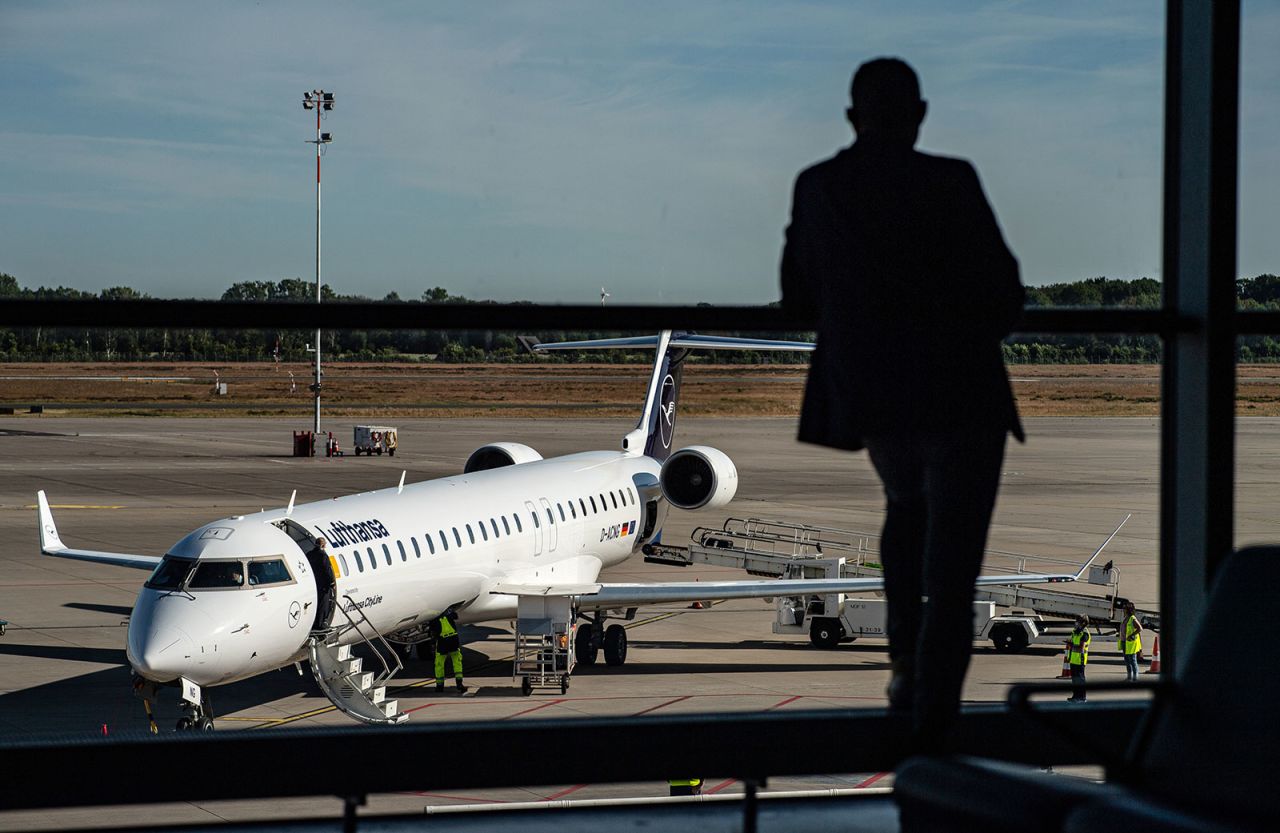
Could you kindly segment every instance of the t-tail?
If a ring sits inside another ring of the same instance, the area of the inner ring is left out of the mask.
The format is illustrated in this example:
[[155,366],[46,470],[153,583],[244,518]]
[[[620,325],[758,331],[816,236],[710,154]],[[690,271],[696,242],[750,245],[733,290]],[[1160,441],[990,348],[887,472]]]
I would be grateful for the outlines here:
[[673,451],[677,405],[682,378],[683,363],[692,350],[783,351],[813,351],[813,343],[701,335],[665,330],[654,336],[648,336],[541,344],[533,345],[534,351],[657,348],[641,416],[635,429],[623,438],[623,451],[643,454],[663,463]]

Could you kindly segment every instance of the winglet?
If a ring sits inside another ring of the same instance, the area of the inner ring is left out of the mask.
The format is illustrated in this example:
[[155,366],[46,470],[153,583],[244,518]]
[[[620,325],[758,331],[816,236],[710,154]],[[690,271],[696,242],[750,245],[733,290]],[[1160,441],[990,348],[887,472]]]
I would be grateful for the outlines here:
[[403,470],[397,489],[397,494],[401,493],[404,487],[405,479],[408,470]]
[[286,510],[285,517],[290,517],[294,508],[297,490],[295,489],[292,493],[288,506]]
[[59,537],[45,492],[41,490],[37,492],[38,512],[38,519],[41,549],[42,553],[49,553],[67,549]]
[[1121,522],[1089,559],[1084,564],[1075,575],[1075,580],[1079,580],[1083,576],[1085,572],[1097,558],[1125,524],[1133,516],[1130,512]]

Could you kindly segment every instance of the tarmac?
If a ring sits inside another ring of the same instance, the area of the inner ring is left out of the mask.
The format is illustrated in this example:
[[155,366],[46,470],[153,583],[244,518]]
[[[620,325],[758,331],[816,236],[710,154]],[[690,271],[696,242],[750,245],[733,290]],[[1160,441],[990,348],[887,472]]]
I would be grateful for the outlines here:
[[[395,457],[292,458],[291,430],[310,427],[291,419],[0,417],[0,618],[10,622],[0,641],[0,739],[136,732],[147,726],[140,701],[132,697],[124,651],[126,624],[144,572],[40,556],[34,493],[46,489],[63,540],[72,547],[159,555],[192,528],[217,518],[285,504],[295,488],[299,503],[395,484],[404,470],[410,482],[458,473],[471,450],[498,439],[525,442],[547,457],[590,448],[615,448],[631,424],[612,420],[399,420],[400,447]],[[865,638],[826,652],[812,647],[805,638],[772,634],[773,606],[751,600],[720,603],[698,611],[679,604],[643,609],[629,627],[630,652],[624,668],[578,668],[567,694],[538,692],[525,698],[511,677],[512,635],[506,621],[462,630],[469,695],[434,695],[426,662],[410,660],[393,695],[414,721],[521,720],[582,715],[633,715],[882,706],[889,672],[885,642]],[[1084,561],[1128,512],[1135,516],[1105,552],[1121,571],[1121,593],[1142,606],[1157,608],[1159,425],[1154,419],[1039,419],[1028,420],[1028,444],[1009,443],[989,545],[994,550]],[[875,533],[882,520],[881,488],[864,454],[840,453],[795,442],[795,419],[685,419],[677,424],[677,444],[711,444],[731,455],[740,470],[739,496],[722,511],[671,514],[663,540],[686,543],[694,526],[719,526],[729,515],[818,524]],[[218,730],[270,731],[280,726],[347,725],[306,675],[289,668],[211,691]],[[1241,419],[1237,434],[1237,542],[1277,540],[1275,511],[1280,493],[1280,419]],[[372,796],[366,812],[419,812],[428,804],[477,804],[665,794],[665,785],[653,783]],[[1012,682],[1056,679],[1062,653],[1050,645],[1008,655],[976,643],[964,699],[998,702]],[[337,799],[188,803],[148,807],[147,824],[337,815]],[[135,824],[137,809],[106,809],[0,813],[0,830]],[[604,576],[614,582],[746,578],[727,569],[646,565],[639,555]],[[891,782],[886,773],[850,773],[770,783],[772,789],[871,788]],[[1090,679],[1122,679],[1122,659],[1096,639]],[[159,703],[160,730],[169,730],[178,715],[176,697]],[[325,424],[345,445],[352,433],[350,419]],[[707,791],[739,791],[732,779],[709,778]]]

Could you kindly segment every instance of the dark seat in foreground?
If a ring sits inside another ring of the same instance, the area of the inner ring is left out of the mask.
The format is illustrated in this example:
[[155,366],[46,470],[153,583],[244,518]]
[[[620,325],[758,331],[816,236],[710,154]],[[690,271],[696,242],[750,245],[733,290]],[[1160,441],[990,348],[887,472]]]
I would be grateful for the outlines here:
[[[1174,679],[1158,683],[1149,716],[1131,742],[1125,760],[1108,762],[1108,784],[1100,785],[989,760],[974,758],[913,759],[901,765],[894,790],[904,831],[1026,830],[1094,833],[1149,831],[1249,831],[1278,829],[1272,791],[1280,758],[1280,653],[1267,635],[1272,618],[1271,595],[1280,584],[1280,547],[1252,547],[1232,554],[1218,571],[1203,618]],[[1073,710],[1072,732],[1088,743],[1089,707],[1060,703],[1047,708]],[[1091,686],[1089,690],[1134,690],[1152,685],[1117,683]],[[1015,704],[1040,686],[1010,692]]]

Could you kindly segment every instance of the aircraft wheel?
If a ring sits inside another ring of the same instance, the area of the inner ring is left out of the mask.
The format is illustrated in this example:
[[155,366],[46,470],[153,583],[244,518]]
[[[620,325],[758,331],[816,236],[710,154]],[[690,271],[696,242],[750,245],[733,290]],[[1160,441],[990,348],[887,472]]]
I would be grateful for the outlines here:
[[823,649],[832,649],[837,647],[843,635],[842,629],[837,620],[830,618],[818,618],[813,621],[810,631],[810,638],[813,645]]
[[994,628],[991,634],[991,639],[997,651],[1003,653],[1019,653],[1028,646],[1028,638],[1026,632],[1020,627],[1012,625],[1005,625]]
[[196,720],[193,725],[192,728],[198,731],[212,731],[214,728],[214,724],[212,719],[208,717],[201,717]]
[[597,662],[599,647],[594,640],[594,626],[587,623],[578,626],[574,642],[574,648],[577,661],[584,665],[593,665]]
[[560,682],[561,691],[562,695],[567,694],[569,687],[569,675],[565,674],[566,675],[562,675]]
[[532,684],[529,676],[522,677],[521,691],[524,696],[530,696],[532,693]]
[[627,636],[625,628],[619,624],[613,624],[606,629],[604,641],[604,652],[607,666],[620,666],[625,663],[627,652]]
[[178,719],[175,728],[176,731],[187,731],[191,729],[193,725],[191,719],[185,716]]

